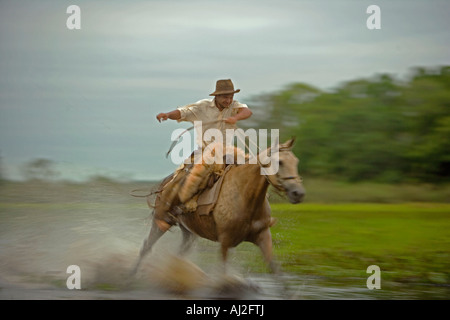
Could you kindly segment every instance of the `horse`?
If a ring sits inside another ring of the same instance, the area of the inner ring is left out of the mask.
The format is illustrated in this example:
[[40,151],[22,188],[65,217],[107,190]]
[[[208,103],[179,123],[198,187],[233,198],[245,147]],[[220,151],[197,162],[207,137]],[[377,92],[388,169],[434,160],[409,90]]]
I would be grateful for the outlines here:
[[[187,251],[192,245],[195,235],[220,243],[223,265],[226,273],[227,251],[245,241],[251,242],[260,248],[263,257],[272,272],[276,274],[280,272],[278,264],[274,261],[272,251],[272,239],[270,228],[275,221],[271,216],[271,209],[266,196],[269,185],[286,194],[292,204],[302,203],[305,193],[301,178],[298,174],[298,159],[291,150],[296,138],[292,138],[278,147],[274,152],[270,147],[264,152],[271,151],[271,160],[278,151],[279,166],[277,172],[273,174],[260,174],[263,166],[260,161],[256,164],[247,163],[234,166],[228,170],[223,179],[222,187],[214,209],[209,215],[200,215],[190,212],[175,215],[163,209],[158,196],[153,207],[148,197],[147,199],[150,208],[154,207],[154,215],[150,231],[141,248],[138,259],[133,269],[132,274],[136,273],[142,260],[161,236],[173,225],[178,224],[182,231],[182,242],[180,248],[181,254]],[[171,221],[167,228],[161,228],[160,221]],[[170,176],[162,182],[161,186],[168,182]],[[260,152],[257,157],[262,157]]]

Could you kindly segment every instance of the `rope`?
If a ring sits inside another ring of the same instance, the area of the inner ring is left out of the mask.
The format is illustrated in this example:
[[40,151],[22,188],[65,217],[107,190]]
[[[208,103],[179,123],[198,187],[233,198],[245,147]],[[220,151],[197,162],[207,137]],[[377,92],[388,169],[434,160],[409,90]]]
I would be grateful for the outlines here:
[[[268,172],[266,168],[259,160],[258,155],[255,155],[252,152],[245,140],[245,135],[244,138],[240,137],[240,131],[237,131],[236,138],[240,140],[240,142],[243,142],[244,146],[247,148],[248,152],[251,156],[256,158],[257,162],[257,163],[260,167],[262,172],[263,172],[265,177],[269,184],[273,185],[277,191],[280,191],[278,186],[274,185],[270,180],[268,176]],[[195,124],[185,130],[174,140],[166,154],[166,158],[167,158],[175,146],[179,141],[182,135],[191,130],[195,128]],[[222,120],[218,120],[202,123],[202,125],[208,125],[216,123],[225,121],[223,118]],[[261,151],[258,145],[250,139],[248,140],[256,147],[258,154],[261,152]],[[136,196],[138,197],[146,197],[155,193],[161,192],[163,190],[160,190],[153,193],[151,193],[145,196]],[[139,191],[139,189],[135,190],[134,191]],[[135,196],[131,194],[133,191],[130,194],[133,196]]]
[[129,192],[130,195],[134,197],[141,198],[145,198],[158,193],[162,192],[164,190],[151,191],[151,192],[144,195],[137,195],[132,193],[144,191],[148,191],[148,188],[141,188],[139,189],[135,189]]
[[[175,146],[179,141],[182,135],[191,130],[195,128],[195,125],[192,126],[185,130],[179,135],[178,136],[173,142],[170,147],[170,148],[166,154],[166,158],[167,158]],[[223,120],[219,120],[202,123],[202,126],[216,123],[226,121],[222,119]]]

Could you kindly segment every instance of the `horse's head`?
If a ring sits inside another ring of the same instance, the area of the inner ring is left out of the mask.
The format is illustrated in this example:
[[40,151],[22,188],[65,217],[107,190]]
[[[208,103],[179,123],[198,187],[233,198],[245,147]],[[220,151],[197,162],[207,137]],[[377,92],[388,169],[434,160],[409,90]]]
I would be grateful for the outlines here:
[[271,170],[274,172],[267,172],[267,177],[270,183],[278,190],[285,192],[290,202],[294,204],[302,202],[305,194],[304,188],[302,184],[302,179],[298,174],[297,166],[299,161],[292,151],[292,147],[296,138],[293,138],[278,146],[278,148],[269,148],[271,152],[270,156],[271,160],[278,159],[278,163],[277,170]]

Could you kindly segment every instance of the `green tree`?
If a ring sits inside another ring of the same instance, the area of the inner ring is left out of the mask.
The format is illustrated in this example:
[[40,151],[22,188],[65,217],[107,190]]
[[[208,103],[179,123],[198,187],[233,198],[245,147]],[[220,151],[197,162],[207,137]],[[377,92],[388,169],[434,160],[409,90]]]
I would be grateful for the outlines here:
[[385,182],[418,181],[440,182],[450,180],[450,66],[432,69],[418,68],[414,70],[409,80],[401,82],[386,73],[367,79],[358,79],[344,83],[331,92],[324,92],[302,83],[289,85],[284,90],[256,98],[253,105],[258,111],[254,120],[259,128],[280,128],[282,140],[294,135],[298,139],[293,151],[299,155],[301,171],[311,175],[331,177],[352,181],[373,180]]

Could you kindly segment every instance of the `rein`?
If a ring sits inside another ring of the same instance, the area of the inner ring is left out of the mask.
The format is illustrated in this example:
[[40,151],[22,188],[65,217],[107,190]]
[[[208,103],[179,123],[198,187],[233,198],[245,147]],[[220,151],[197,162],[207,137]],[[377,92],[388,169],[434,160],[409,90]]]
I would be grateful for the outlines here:
[[279,177],[275,175],[275,181],[272,180],[273,175],[265,175],[267,181],[278,191],[280,191],[285,192],[286,190],[280,181],[293,180],[298,180],[300,183],[302,180],[302,178],[298,176],[291,176],[283,177]]
[[[264,176],[269,184],[273,186],[276,190],[281,192],[285,192],[286,190],[280,182],[280,180],[284,181],[293,179],[297,180],[302,181],[302,178],[298,176],[279,177],[275,175],[276,180],[272,182],[272,178],[274,175],[270,175],[266,174]],[[256,159],[258,164],[263,171],[265,171],[265,168],[269,167],[269,164],[262,164],[259,160],[258,156],[256,156]],[[250,149],[246,142],[245,143],[245,139],[242,141],[242,138],[237,135],[235,136],[242,142],[243,142],[245,146],[249,151],[249,153],[251,153]],[[278,152],[289,151],[291,150],[287,148],[279,148]],[[256,144],[256,148],[257,148],[259,152],[261,151],[257,145]]]

